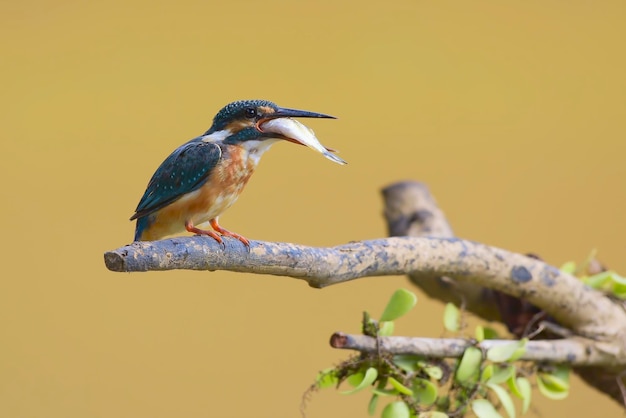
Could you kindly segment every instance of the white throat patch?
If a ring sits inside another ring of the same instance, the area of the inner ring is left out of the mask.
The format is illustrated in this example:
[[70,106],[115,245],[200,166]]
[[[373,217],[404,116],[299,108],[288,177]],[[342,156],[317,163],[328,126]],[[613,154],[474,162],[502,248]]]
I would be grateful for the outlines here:
[[255,166],[259,161],[264,152],[265,152],[275,143],[280,139],[268,138],[270,139],[258,140],[251,140],[245,141],[238,145],[248,152],[248,157],[254,162]]

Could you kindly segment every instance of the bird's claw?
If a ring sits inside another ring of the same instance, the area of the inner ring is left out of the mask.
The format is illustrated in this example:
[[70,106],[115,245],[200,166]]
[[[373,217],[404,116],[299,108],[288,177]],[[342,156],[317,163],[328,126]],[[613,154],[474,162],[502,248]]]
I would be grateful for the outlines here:
[[241,235],[230,231],[221,227],[217,221],[217,218],[210,220],[211,227],[218,233],[223,237],[231,237],[236,239],[242,243],[246,248],[249,254],[250,250],[250,242],[248,239]]
[[226,236],[234,238],[242,243],[245,247],[248,253],[250,253],[250,243],[248,239],[238,234],[229,232],[223,233],[222,231],[222,236]]
[[212,231],[200,229],[196,227],[190,222],[186,222],[185,226],[187,231],[194,233],[198,236],[208,236],[212,238],[220,245],[224,251],[226,247],[224,241],[221,236],[217,233]]

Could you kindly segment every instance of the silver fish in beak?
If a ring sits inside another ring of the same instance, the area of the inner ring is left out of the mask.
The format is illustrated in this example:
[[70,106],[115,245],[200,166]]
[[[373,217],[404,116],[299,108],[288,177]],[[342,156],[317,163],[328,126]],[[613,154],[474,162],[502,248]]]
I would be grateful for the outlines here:
[[262,132],[276,134],[276,137],[287,140],[291,142],[306,146],[319,152],[333,162],[343,165],[348,163],[330,152],[330,149],[322,145],[316,137],[312,129],[294,119],[287,117],[280,117],[263,121],[258,126]]

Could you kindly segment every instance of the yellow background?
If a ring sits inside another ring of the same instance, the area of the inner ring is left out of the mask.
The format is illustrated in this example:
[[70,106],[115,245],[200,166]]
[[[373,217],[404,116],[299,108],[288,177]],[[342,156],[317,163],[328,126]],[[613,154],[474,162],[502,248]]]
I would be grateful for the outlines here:
[[[324,144],[337,148],[350,164],[342,168],[303,148],[279,143],[266,156],[239,202],[222,219],[222,225],[253,239],[329,245],[385,236],[379,188],[397,180],[418,179],[428,182],[459,236],[518,251],[534,251],[555,264],[582,258],[595,247],[606,264],[624,273],[626,112],[626,4],[622,1],[426,2],[308,1],[115,1],[3,1],[0,6],[1,80],[2,277],[0,292],[0,417],[296,417],[302,394],[320,370],[348,356],[327,346],[333,330],[356,332],[363,308],[379,315],[387,297],[398,287],[411,285],[402,277],[370,278],[318,291],[292,279],[220,272],[111,273],[104,268],[102,253],[131,241],[134,226],[128,221],[154,169],[175,147],[207,129],[215,112],[233,99],[267,98],[281,105],[338,115],[339,121],[307,121]],[[562,403],[538,398],[532,417],[621,416],[617,405],[575,380],[570,398]],[[309,417],[366,417],[367,395],[348,397],[328,391],[314,396],[307,409]],[[441,336],[442,306],[421,296],[418,308],[398,326],[403,334]]]

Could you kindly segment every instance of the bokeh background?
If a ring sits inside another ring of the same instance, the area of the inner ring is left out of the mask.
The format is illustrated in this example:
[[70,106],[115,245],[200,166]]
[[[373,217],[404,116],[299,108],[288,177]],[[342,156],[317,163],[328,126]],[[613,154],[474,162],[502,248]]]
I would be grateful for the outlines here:
[[[155,168],[175,147],[207,129],[216,111],[233,99],[267,98],[282,105],[338,115],[338,121],[308,121],[324,144],[337,148],[350,165],[341,167],[304,148],[278,143],[265,157],[239,202],[222,219],[223,225],[252,239],[284,241],[323,246],[385,236],[379,188],[401,179],[427,181],[460,236],[517,251],[534,251],[555,264],[584,257],[595,247],[604,263],[624,273],[626,110],[626,4],[622,1],[435,2],[431,1],[182,1],[112,0],[106,2],[6,0],[0,4],[1,88],[2,273],[0,296],[0,417],[298,417],[301,396],[320,370],[348,356],[327,346],[333,330],[357,332],[362,309],[379,315],[389,294],[399,287],[411,287],[404,277],[371,278],[317,291],[294,279],[219,272],[111,273],[104,268],[103,252],[131,242],[134,226],[128,220]],[[569,400],[558,402],[538,398],[531,417],[622,416],[619,407],[575,379]],[[307,406],[307,417],[366,417],[367,394],[347,398],[330,390],[314,396]],[[441,336],[442,306],[421,296],[417,309],[397,326],[402,334]]]

